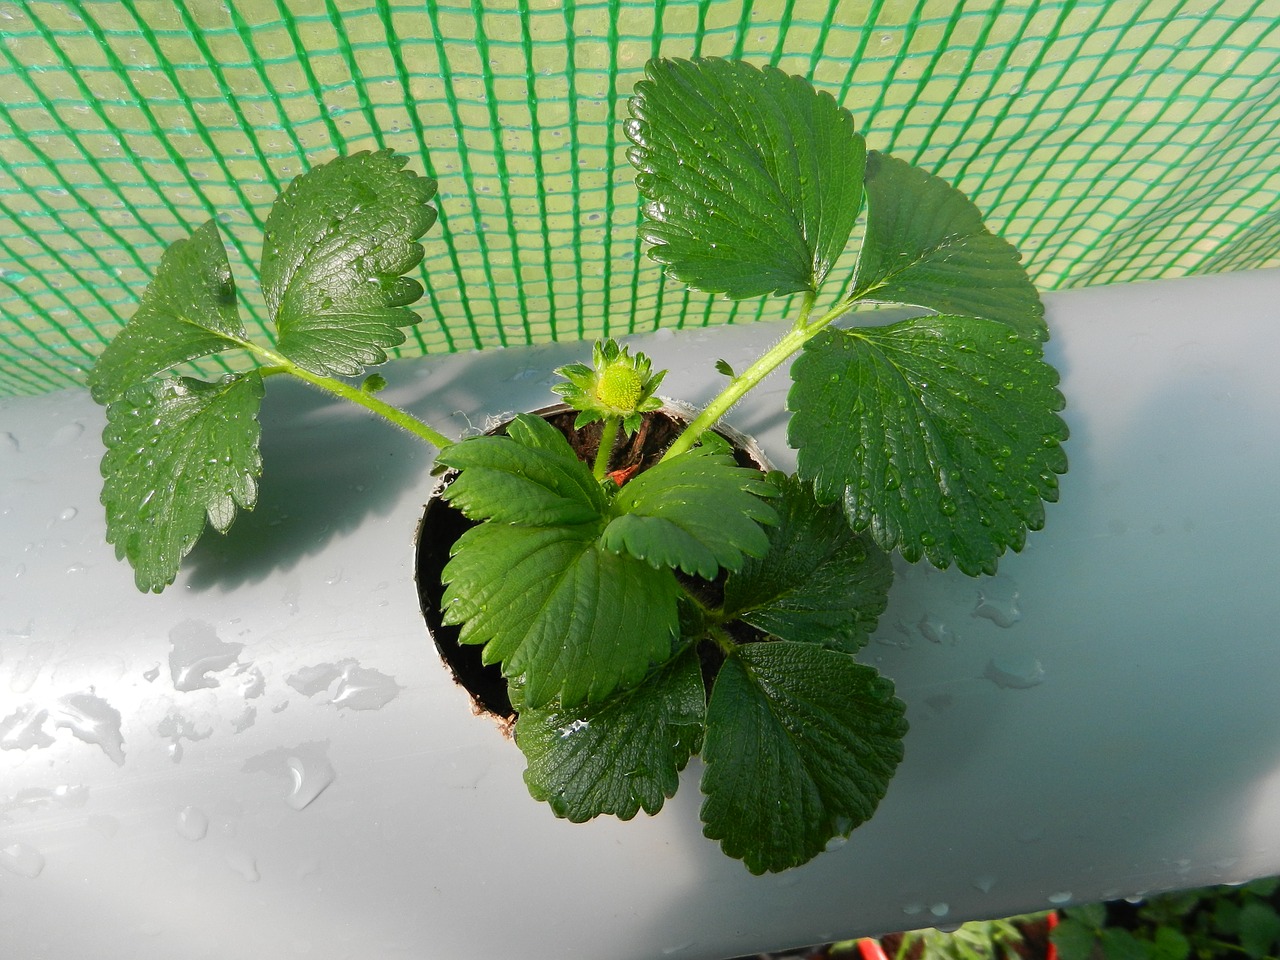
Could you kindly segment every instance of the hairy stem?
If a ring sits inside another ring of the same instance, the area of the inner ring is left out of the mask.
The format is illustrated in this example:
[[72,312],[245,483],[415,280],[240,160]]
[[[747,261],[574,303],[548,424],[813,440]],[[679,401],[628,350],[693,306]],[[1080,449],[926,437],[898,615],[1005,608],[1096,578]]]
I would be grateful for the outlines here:
[[604,422],[602,434],[593,467],[593,475],[597,481],[602,481],[606,475],[614,446],[616,441],[621,423],[621,417],[607,417]]
[[791,330],[776,344],[767,351],[738,376],[734,377],[720,394],[689,424],[664,455],[664,460],[685,452],[697,443],[702,434],[713,426],[746,394],[782,363],[803,347],[806,342],[849,309],[854,302],[853,298],[843,300],[812,323],[808,320],[815,295],[810,292],[805,294],[800,314]]
[[454,442],[424,422],[402,410],[387,403],[376,396],[337,379],[312,373],[270,348],[245,340],[240,344],[270,365],[261,369],[260,374],[265,377],[283,373],[292,375],[326,392],[361,406],[414,435],[441,451]]
[[707,638],[715,644],[724,655],[729,656],[734,652],[736,645],[733,639],[724,627],[719,625],[711,628],[707,634]]

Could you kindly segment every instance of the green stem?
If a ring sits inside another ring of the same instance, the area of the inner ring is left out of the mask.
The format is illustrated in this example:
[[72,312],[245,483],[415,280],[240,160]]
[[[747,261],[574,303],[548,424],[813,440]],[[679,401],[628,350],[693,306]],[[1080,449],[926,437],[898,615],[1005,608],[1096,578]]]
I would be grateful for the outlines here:
[[732,638],[722,626],[714,626],[708,632],[707,637],[719,648],[721,652],[728,656],[734,652],[736,645]]
[[[1205,937],[1204,943],[1221,951],[1226,950],[1246,954],[1248,953],[1243,946],[1218,939],[1210,937]],[[1275,960],[1275,958],[1268,956],[1264,956],[1259,960]]]
[[340,380],[316,374],[300,366],[276,351],[245,339],[239,344],[268,363],[259,373],[265,377],[285,373],[296,377],[326,392],[361,406],[416,436],[440,450],[452,445],[453,441],[414,416],[387,403],[371,393],[367,393]]
[[697,443],[702,434],[717,422],[748,392],[759,384],[772,371],[804,346],[806,342],[849,309],[854,302],[854,298],[845,299],[812,323],[808,320],[815,294],[811,292],[805,294],[800,314],[791,330],[780,340],[741,374],[731,380],[722,392],[689,424],[664,455],[664,460],[685,452]]
[[600,442],[593,468],[593,475],[597,481],[601,481],[605,478],[614,445],[616,441],[621,423],[621,417],[609,417],[605,419]]
[[795,322],[794,326],[799,329],[804,329],[807,324],[809,315],[812,309],[816,296],[815,292],[807,291],[802,300],[801,311]]

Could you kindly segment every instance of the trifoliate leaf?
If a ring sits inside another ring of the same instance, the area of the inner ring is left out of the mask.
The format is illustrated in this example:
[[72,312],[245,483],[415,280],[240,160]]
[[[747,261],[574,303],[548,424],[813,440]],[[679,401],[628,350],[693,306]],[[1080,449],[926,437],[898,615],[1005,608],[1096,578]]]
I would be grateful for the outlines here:
[[562,434],[540,417],[520,414],[508,427],[507,436],[481,436],[455,443],[438,455],[438,463],[460,470],[459,476],[441,495],[471,519],[535,526],[584,524],[602,520],[607,505],[604,493],[588,467],[579,461]]
[[528,762],[524,778],[533,798],[549,803],[556,815],[579,823],[605,813],[628,821],[641,809],[653,816],[677,790],[678,775],[700,744],[705,712],[705,694],[697,652],[691,649],[634,686],[597,705],[584,705],[568,711],[556,705],[539,710],[520,710],[515,737]]
[[662,462],[629,481],[613,499],[614,518],[603,533],[602,542],[606,548],[627,553],[656,567],[677,568],[705,579],[715,579],[721,567],[731,570],[740,568],[745,555],[761,556],[768,548],[768,540],[760,525],[775,522],[774,510],[761,498],[775,493],[759,471],[738,466],[730,455],[701,446]]
[[887,555],[865,534],[853,534],[837,505],[818,505],[809,484],[775,472],[769,478],[782,494],[771,502],[778,514],[778,523],[765,529],[771,547],[761,558],[748,558],[740,571],[730,574],[725,581],[723,613],[727,618],[741,620],[780,639],[829,645],[852,653],[866,642],[886,604],[893,571]]
[[903,755],[902,740],[907,730],[903,704],[893,696],[892,684],[868,666],[857,664],[849,655],[811,644],[777,641],[742,645],[726,660],[716,679],[708,707],[702,756],[706,766],[702,781],[704,835],[719,842],[726,855],[743,860],[751,873],[775,872],[803,864],[821,852],[833,837],[843,836],[871,817]]
[[1063,408],[1057,372],[1042,359],[1040,348],[994,320],[930,315],[883,327],[821,332],[793,364],[788,442],[798,450],[798,475],[812,482],[820,502],[840,501],[853,530],[867,530],[884,550],[898,549],[910,562],[925,556],[939,568],[954,562],[966,574],[993,573],[1004,549],[1021,550],[1027,529],[1040,529],[1044,520],[1043,502],[1057,500],[1058,477],[1068,466],[1061,445],[1068,431],[1056,412]]
[[402,169],[408,159],[385,150],[338,157],[296,178],[274,204],[265,226],[261,279],[268,307],[278,330],[280,351],[304,368],[323,375],[357,376],[365,365],[384,362],[385,348],[401,344],[405,338],[401,328],[421,319],[407,307],[424,293],[420,283],[403,275],[423,259],[423,246],[416,242],[435,222],[436,212],[428,203],[437,190],[435,181]]
[[715,368],[719,373],[731,379],[736,376],[734,369],[727,361],[722,358],[716,360]]
[[138,310],[103,352],[88,377],[93,400],[105,405],[121,397],[133,385],[153,378],[179,364],[242,345],[246,333],[238,315],[235,286],[216,222],[211,219],[184,240],[176,241],[167,248],[153,279],[144,292]]
[[1004,323],[1023,336],[1040,341],[1048,338],[1042,303],[1013,246],[987,230],[976,206],[958,189],[912,165],[874,151],[868,155],[865,184],[867,208],[866,233],[854,283],[853,296],[869,301],[919,306],[940,314],[983,317]]
[[444,623],[462,624],[459,639],[461,643],[486,644],[481,654],[485,663],[500,663],[507,678],[523,676],[525,704],[534,710],[556,699],[566,708],[606,699],[617,689],[633,686],[643,678],[653,664],[667,660],[679,625],[677,600],[681,593],[673,573],[601,547],[595,525],[524,527],[489,521],[467,531],[454,545],[453,556],[444,569]]
[[115,544],[117,556],[130,561],[140,590],[158,592],[174,581],[180,562],[201,535],[206,521],[220,532],[226,532],[239,508],[252,509],[257,499],[257,478],[261,472],[257,412],[263,393],[261,377],[254,372],[212,383],[186,378],[173,378],[136,385],[108,407],[103,439],[106,449],[100,468],[105,481],[101,497],[107,513],[107,541]]
[[627,155],[637,170],[636,184],[645,202],[641,237],[653,245],[649,254],[672,279],[733,299],[816,290],[846,245],[861,204],[866,148],[849,112],[801,77],[790,76],[775,68],[711,58],[694,60],[653,59],[646,67],[647,79],[637,82],[625,131],[634,146]]

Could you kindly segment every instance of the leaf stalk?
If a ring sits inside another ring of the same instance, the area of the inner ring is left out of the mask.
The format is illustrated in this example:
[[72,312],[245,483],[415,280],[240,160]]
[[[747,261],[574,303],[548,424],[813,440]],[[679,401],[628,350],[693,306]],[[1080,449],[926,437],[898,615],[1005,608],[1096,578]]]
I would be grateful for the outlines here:
[[259,371],[263,377],[285,373],[296,377],[326,392],[361,406],[440,450],[444,450],[454,442],[425,422],[369,393],[335,378],[319,375],[305,369],[278,352],[248,340],[238,341],[240,345],[268,364]]
[[855,301],[852,297],[843,300],[810,324],[808,320],[815,296],[811,290],[805,296],[800,313],[792,329],[777,343],[731,381],[685,429],[663,456],[663,460],[680,455],[694,446],[706,430],[712,427],[747,393],[762,382],[766,376],[800,349],[821,330],[848,311]]

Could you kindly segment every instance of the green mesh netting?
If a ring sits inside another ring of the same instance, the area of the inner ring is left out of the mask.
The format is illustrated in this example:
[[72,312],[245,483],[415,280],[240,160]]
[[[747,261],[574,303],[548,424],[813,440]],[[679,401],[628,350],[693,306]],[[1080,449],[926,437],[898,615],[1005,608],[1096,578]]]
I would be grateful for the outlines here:
[[957,183],[1027,258],[1032,275],[1045,289],[1280,264],[1280,7],[1275,0],[632,0],[441,0],[83,0],[0,2],[0,395],[34,393],[82,382],[84,369],[131,311],[165,245],[212,216],[224,225],[250,331],[262,324],[255,283],[261,226],[275,192],[309,165],[361,148],[394,147],[440,181],[441,224],[427,238],[425,320],[399,352],[409,355],[773,317],[778,306],[714,301],[663,282],[636,242],[637,203],[619,124],[631,86],[653,54],[738,56],[806,75],[853,110],[871,143]]

